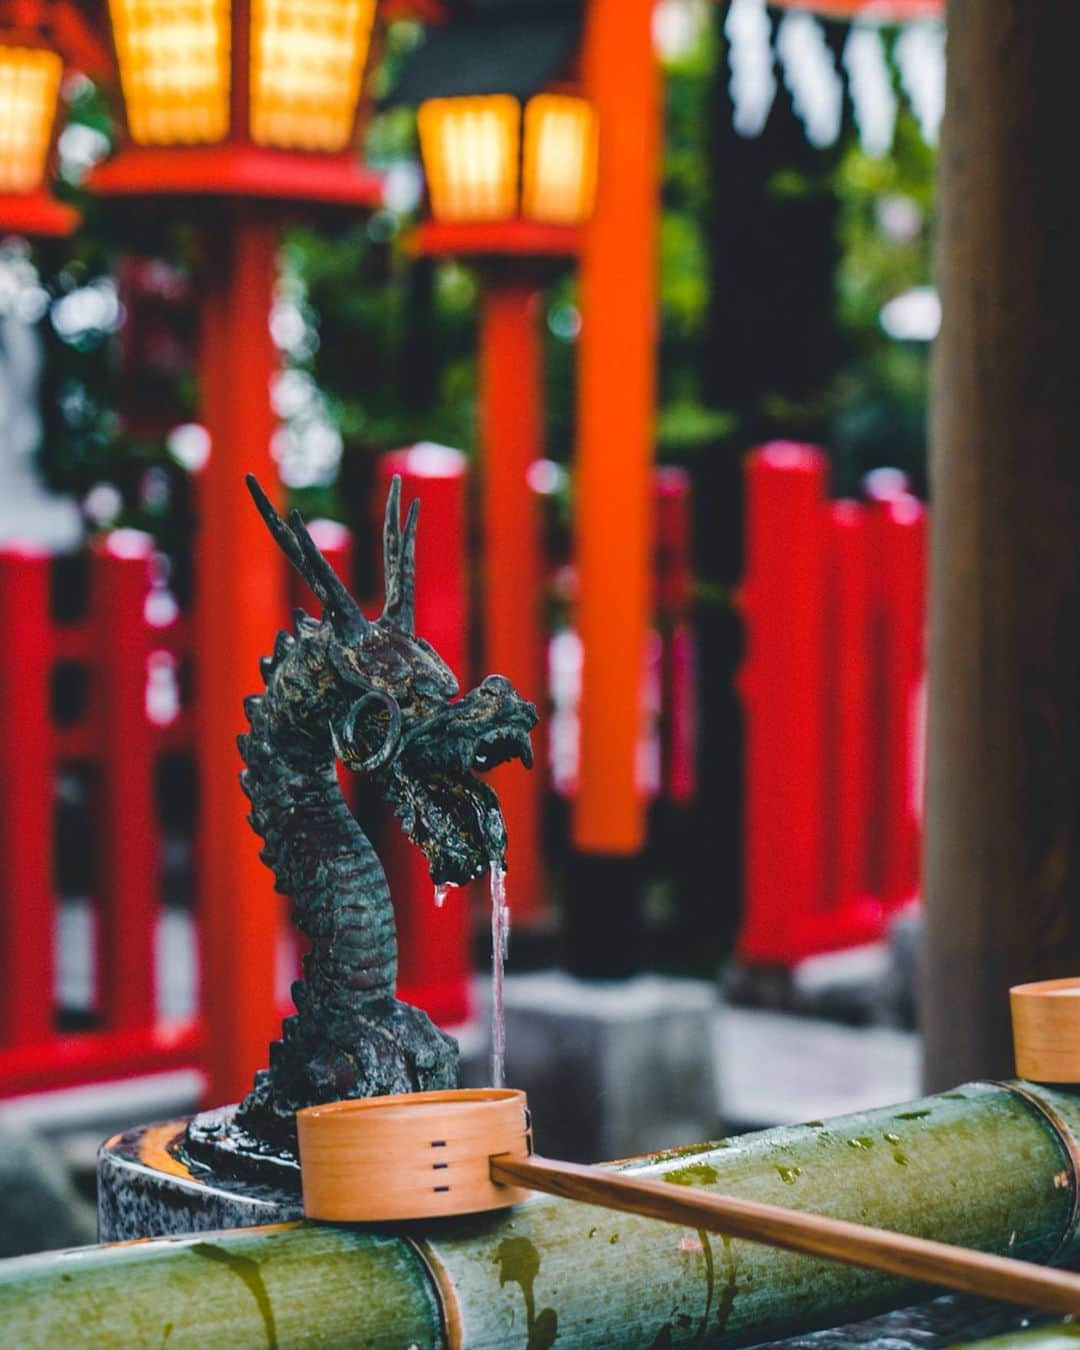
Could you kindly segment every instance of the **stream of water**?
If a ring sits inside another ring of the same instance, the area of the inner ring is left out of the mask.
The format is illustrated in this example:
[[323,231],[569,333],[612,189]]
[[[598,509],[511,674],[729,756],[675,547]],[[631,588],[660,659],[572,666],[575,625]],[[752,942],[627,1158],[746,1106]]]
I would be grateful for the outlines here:
[[[492,1087],[500,1088],[505,1086],[505,1034],[503,988],[504,966],[509,951],[510,913],[506,902],[505,871],[501,860],[493,860],[490,865],[490,877],[492,956],[491,1066]],[[434,903],[437,908],[442,908],[453,883],[445,883],[434,887]]]
[[499,1088],[505,1087],[505,1036],[503,986],[504,963],[508,954],[509,934],[509,910],[506,903],[505,874],[501,861],[493,860],[490,867],[492,954],[491,1071],[492,1087]]

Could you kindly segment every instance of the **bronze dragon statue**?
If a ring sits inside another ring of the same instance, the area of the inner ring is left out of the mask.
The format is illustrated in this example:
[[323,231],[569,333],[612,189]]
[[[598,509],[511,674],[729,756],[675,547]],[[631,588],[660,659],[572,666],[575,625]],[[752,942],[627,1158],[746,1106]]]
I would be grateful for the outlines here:
[[431,646],[415,633],[414,588],[417,501],[400,527],[400,479],[390,486],[384,529],[385,606],[378,620],[368,620],[312,539],[297,511],[283,521],[251,476],[247,485],[273,537],[322,603],[321,621],[297,611],[293,634],[278,632],[272,655],[261,661],[265,691],[244,701],[250,731],[239,738],[252,826],[265,842],[260,856],[274,871],[277,890],[292,898],[295,923],[311,944],[292,992],[296,1009],[235,1116],[210,1113],[190,1125],[185,1149],[196,1159],[288,1166],[295,1157],[295,1111],[326,1100],[453,1087],[457,1083],[458,1047],[421,1010],[396,1000],[397,943],[390,894],[378,857],[344,799],[337,780],[336,761],[371,779],[398,817],[405,834],[425,852],[434,883],[465,883],[503,862],[508,840],[495,792],[475,775],[517,756],[531,766],[530,732],[537,714],[504,677],[492,674],[460,699],[455,676]]

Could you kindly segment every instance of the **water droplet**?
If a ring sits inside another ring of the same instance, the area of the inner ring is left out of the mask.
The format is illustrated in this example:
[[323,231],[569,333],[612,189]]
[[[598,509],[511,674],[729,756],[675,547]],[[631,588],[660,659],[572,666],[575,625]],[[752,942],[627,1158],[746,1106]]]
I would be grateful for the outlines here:
[[797,1179],[801,1174],[801,1169],[797,1166],[786,1166],[776,1165],[775,1169],[783,1182],[790,1185],[794,1185]]
[[434,902],[436,907],[441,909],[444,905],[450,888],[450,883],[443,883],[434,887]]
[[883,1136],[886,1142],[894,1145],[899,1144],[900,1140],[899,1136],[892,1132],[886,1132]]
[[855,1149],[861,1151],[869,1151],[873,1146],[873,1140],[866,1136],[848,1138],[848,1144]]

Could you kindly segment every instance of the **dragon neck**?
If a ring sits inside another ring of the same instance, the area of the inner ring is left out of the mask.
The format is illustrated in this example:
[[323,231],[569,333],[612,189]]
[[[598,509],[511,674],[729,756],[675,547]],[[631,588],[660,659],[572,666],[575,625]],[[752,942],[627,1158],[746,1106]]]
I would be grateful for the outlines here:
[[296,925],[311,943],[304,961],[304,980],[292,988],[300,1019],[317,1018],[324,1025],[340,1024],[347,1038],[349,1021],[373,1001],[394,997],[397,961],[394,917],[385,875],[374,849],[352,814],[340,790],[328,728],[329,716],[318,693],[313,697],[312,672],[322,666],[319,625],[306,633],[301,623],[298,641],[279,633],[273,657],[264,665],[265,693],[244,703],[251,731],[238,739],[246,768],[240,779],[252,806],[249,822],[265,842],[261,856],[274,872],[277,890],[291,897]]

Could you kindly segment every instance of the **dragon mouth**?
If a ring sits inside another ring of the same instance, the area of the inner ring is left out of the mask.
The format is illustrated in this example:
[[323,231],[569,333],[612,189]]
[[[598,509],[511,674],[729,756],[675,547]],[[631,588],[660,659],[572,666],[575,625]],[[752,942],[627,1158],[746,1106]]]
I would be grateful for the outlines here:
[[503,865],[507,848],[506,830],[497,795],[480,776],[517,758],[528,769],[534,762],[529,733],[536,720],[536,710],[499,677],[490,677],[482,686],[406,737],[407,745],[384,774],[384,791],[400,819],[403,832],[426,853],[433,883],[463,885],[496,865]]
[[528,729],[518,726],[509,732],[501,729],[494,730],[480,738],[475,749],[470,767],[475,773],[484,773],[515,758],[519,758],[527,770],[533,766],[533,753]]

